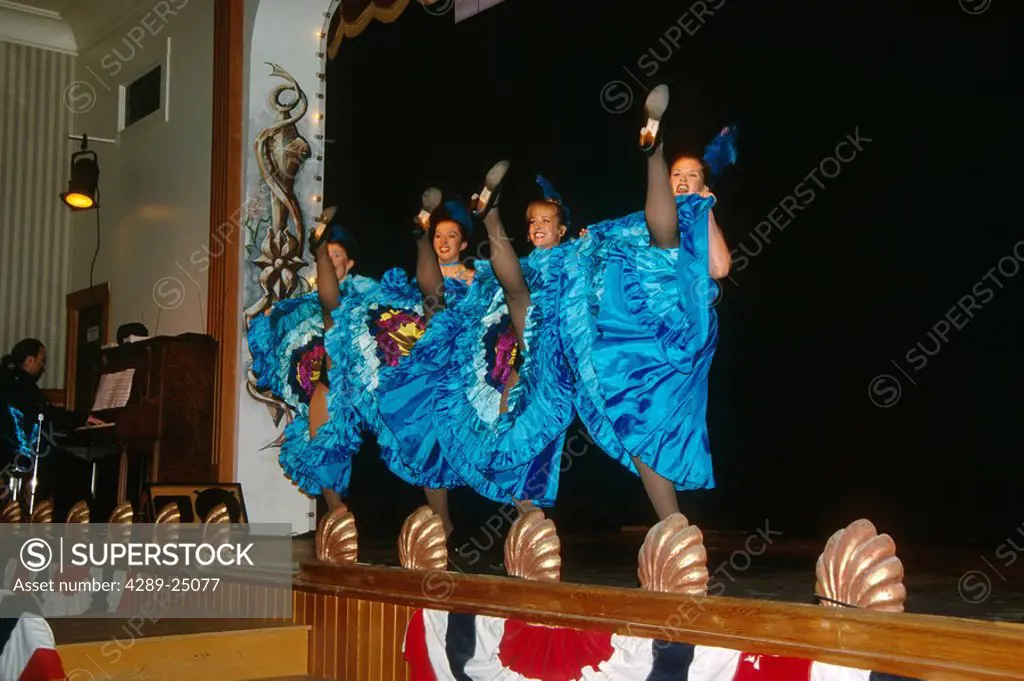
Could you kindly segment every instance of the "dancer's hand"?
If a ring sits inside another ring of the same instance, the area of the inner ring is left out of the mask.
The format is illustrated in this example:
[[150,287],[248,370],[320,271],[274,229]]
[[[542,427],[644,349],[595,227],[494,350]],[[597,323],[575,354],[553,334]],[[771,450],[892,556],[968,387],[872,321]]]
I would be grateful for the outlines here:
[[713,198],[717,201],[716,195],[710,191],[707,187],[704,187],[699,195],[702,197],[709,197]]
[[89,415],[86,421],[87,425],[96,426],[102,425],[106,425],[106,422],[103,421],[95,417],[96,416]]

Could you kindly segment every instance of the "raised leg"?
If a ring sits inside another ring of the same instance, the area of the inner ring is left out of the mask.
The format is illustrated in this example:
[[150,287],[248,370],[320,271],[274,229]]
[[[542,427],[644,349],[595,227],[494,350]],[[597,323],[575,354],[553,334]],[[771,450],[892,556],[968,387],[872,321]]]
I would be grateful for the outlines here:
[[668,105],[668,88],[660,84],[649,93],[645,108],[649,120],[641,135],[641,144],[648,156],[647,163],[647,190],[645,208],[645,216],[652,243],[659,248],[677,248],[680,242],[676,201],[672,190],[668,166],[664,154],[664,147],[662,143],[662,118]]

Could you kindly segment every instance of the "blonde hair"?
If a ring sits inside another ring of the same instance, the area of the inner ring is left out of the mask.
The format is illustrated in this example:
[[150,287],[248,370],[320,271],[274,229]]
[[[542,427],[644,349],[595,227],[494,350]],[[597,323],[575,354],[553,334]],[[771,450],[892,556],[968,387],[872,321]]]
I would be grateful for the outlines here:
[[565,210],[560,202],[550,199],[537,199],[530,202],[527,206],[525,216],[528,221],[530,217],[529,212],[535,206],[549,206],[555,208],[558,222],[559,225],[568,227],[566,220],[566,215]]

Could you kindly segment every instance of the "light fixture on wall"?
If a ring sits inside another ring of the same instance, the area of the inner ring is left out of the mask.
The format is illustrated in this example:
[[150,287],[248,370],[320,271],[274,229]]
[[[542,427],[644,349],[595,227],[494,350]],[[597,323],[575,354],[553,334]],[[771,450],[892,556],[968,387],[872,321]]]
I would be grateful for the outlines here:
[[[74,210],[86,210],[98,207],[98,185],[99,171],[98,158],[95,152],[88,149],[88,143],[91,139],[86,135],[68,135],[72,139],[81,139],[81,150],[72,155],[68,191],[60,194],[61,200],[69,207]],[[93,141],[117,143],[113,140],[92,138]]]
[[97,138],[90,138],[86,135],[69,134],[69,139],[81,140],[81,150],[72,155],[70,178],[68,184],[68,191],[60,194],[61,200],[74,211],[96,210],[96,247],[89,270],[89,288],[92,289],[94,271],[100,248],[100,226],[98,181],[99,175],[98,159],[95,152],[88,150],[88,141],[117,144],[116,140]]

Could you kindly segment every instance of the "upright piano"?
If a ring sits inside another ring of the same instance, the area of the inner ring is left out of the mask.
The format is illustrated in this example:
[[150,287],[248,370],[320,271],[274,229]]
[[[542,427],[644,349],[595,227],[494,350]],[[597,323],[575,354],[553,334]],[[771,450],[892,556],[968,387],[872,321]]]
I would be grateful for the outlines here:
[[[213,459],[213,434],[217,341],[210,336],[190,333],[172,337],[162,336],[137,341],[102,350],[92,361],[93,390],[79,407],[89,409],[102,376],[130,369],[135,370],[126,406],[91,412],[110,426],[79,428],[68,437],[67,447],[91,465],[93,479],[89,483],[94,522],[105,522],[114,505],[128,499],[139,511],[143,484],[162,482],[187,483],[217,480],[216,463]],[[97,465],[112,448],[119,454],[105,465]],[[65,507],[69,500],[55,500],[55,510]],[[103,474],[96,480],[98,470]]]

